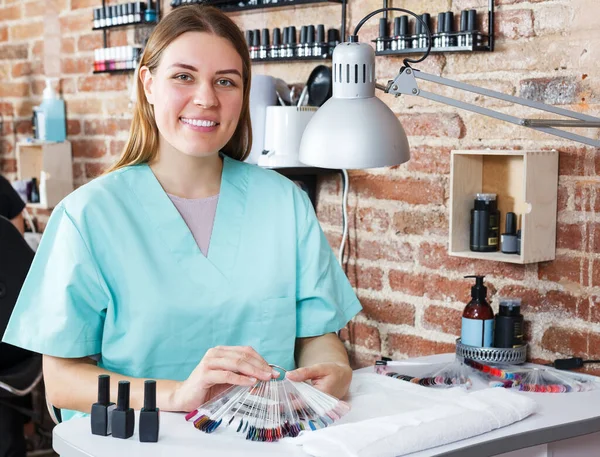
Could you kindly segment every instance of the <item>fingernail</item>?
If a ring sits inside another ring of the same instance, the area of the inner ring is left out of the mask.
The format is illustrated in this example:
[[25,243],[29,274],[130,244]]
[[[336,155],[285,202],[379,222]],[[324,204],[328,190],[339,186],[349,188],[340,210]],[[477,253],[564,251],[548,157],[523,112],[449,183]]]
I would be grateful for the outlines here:
[[276,370],[272,370],[272,375],[277,378],[278,377],[280,376],[280,372]]
[[253,384],[257,382],[257,379],[252,377],[250,378],[248,378],[250,382],[254,383]]

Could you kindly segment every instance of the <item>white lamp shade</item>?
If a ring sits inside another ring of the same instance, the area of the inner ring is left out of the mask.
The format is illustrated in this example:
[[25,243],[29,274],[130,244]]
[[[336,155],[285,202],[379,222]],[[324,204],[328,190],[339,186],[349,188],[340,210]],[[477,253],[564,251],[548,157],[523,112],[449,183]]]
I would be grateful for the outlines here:
[[376,97],[351,99],[331,98],[317,111],[305,129],[300,146],[299,161],[307,165],[324,168],[341,169],[358,169],[382,167],[402,164],[410,159],[409,143],[404,130],[398,119],[386,104]]
[[300,145],[299,160],[304,164],[322,168],[343,169],[357,169],[383,167],[401,164],[409,160],[410,156],[409,145],[405,132],[396,116],[385,103],[375,97],[375,54],[373,49],[368,43],[346,42],[338,45],[333,52],[333,96],[315,114],[305,129]]

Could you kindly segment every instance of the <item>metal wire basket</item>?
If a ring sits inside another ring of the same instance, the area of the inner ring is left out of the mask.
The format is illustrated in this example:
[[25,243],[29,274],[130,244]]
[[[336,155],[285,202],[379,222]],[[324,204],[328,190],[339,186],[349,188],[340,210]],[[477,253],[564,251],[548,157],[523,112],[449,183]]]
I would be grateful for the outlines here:
[[456,355],[458,359],[462,360],[466,358],[480,362],[485,362],[499,364],[520,364],[526,362],[527,347],[526,343],[521,346],[514,348],[475,347],[462,344],[460,337],[456,341]]

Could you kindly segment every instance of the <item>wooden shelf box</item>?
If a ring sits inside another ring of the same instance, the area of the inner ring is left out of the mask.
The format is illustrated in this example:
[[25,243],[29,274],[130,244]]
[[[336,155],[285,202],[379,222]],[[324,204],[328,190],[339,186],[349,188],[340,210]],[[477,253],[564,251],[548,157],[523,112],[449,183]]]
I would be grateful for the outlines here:
[[38,181],[40,200],[38,204],[28,204],[29,206],[46,209],[54,208],[57,204],[73,190],[73,172],[70,142],[66,141],[61,143],[51,142],[17,143],[17,172],[19,180],[29,180],[35,176]]
[[[553,260],[555,256],[557,204],[558,170],[558,151],[504,151],[475,150],[471,151],[451,151],[450,211],[450,229],[449,254],[454,256],[499,261],[522,264]],[[470,250],[470,219],[476,193],[496,193],[501,217],[499,235],[504,233],[506,212],[516,213],[521,231],[521,254],[505,254],[500,251],[488,253],[484,252],[474,252]]]

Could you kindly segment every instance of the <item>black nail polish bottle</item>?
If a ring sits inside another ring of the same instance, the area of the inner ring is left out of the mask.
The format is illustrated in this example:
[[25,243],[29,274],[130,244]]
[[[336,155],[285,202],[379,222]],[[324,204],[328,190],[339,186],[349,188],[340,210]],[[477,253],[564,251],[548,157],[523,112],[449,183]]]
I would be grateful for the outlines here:
[[118,388],[118,397],[117,406],[112,415],[112,437],[125,439],[129,438],[133,435],[135,418],[133,409],[129,407],[130,401],[130,385],[129,381],[119,381]]
[[92,405],[91,414],[91,432],[95,435],[106,436],[111,434],[111,416],[113,411],[116,407],[115,403],[110,402],[110,375],[99,375],[98,380],[98,402]]
[[139,438],[140,442],[158,442],[159,426],[159,410],[156,406],[156,381],[152,380],[146,380],[144,386],[144,408],[140,411],[139,422]]

